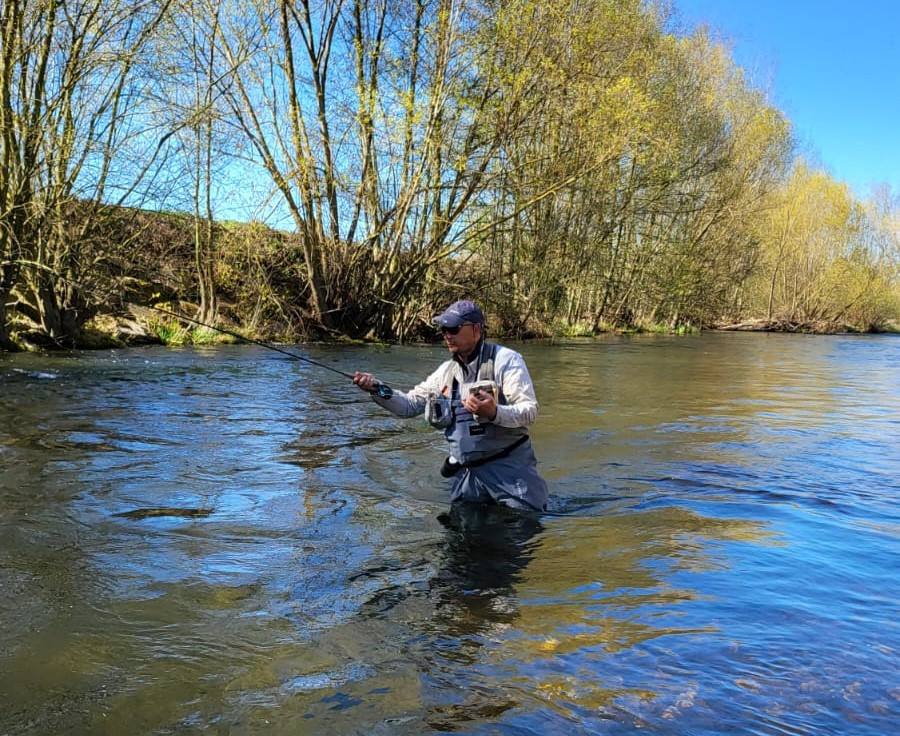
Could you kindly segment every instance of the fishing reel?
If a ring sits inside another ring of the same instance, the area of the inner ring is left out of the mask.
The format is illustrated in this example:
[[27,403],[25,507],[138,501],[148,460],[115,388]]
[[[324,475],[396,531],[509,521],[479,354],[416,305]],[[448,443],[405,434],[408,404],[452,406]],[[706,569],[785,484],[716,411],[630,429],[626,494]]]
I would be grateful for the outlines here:
[[388,401],[393,395],[393,391],[391,387],[381,382],[376,382],[371,392],[380,398]]
[[432,426],[438,429],[445,429],[451,426],[453,422],[453,411],[451,398],[430,390],[426,399],[425,412],[425,419]]

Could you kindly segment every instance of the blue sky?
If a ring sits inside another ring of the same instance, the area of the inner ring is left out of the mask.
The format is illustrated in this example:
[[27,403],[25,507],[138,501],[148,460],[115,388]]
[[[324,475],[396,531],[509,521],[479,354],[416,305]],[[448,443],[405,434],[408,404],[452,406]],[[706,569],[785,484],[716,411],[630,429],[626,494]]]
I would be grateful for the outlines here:
[[734,59],[750,74],[756,85],[769,92],[772,103],[784,112],[792,124],[803,154],[837,178],[850,184],[860,197],[867,197],[873,184],[887,182],[895,196],[900,195],[900,0],[673,0],[676,11],[688,28],[705,22],[730,44]]

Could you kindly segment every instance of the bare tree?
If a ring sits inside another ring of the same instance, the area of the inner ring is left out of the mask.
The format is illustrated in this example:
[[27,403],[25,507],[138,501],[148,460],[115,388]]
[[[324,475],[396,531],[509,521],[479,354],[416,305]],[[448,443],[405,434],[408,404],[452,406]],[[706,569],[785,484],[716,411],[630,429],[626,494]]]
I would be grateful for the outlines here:
[[3,165],[0,177],[0,296],[0,344],[10,348],[8,308],[43,331],[52,341],[68,344],[93,308],[91,281],[95,276],[94,261],[111,255],[94,247],[109,203],[126,203],[144,194],[141,190],[161,159],[162,146],[152,147],[147,142],[162,123],[143,121],[141,103],[147,93],[139,69],[141,54],[167,11],[169,0],[147,0],[136,4],[122,0],[38,0],[31,2],[12,0],[3,4],[2,25],[3,50],[0,71],[0,129]]
[[[503,53],[511,46],[512,37],[498,38],[497,30],[510,34],[491,5],[465,0],[331,0],[315,4],[302,0],[255,0],[249,5],[237,3],[221,26],[220,41],[224,63],[237,72],[230,97],[234,118],[252,144],[255,157],[273,181],[302,239],[310,316],[324,327],[356,335],[396,336],[409,321],[437,264],[486,237],[498,212],[488,207],[504,167],[503,146],[524,126],[537,103],[539,67],[522,67],[517,85],[504,87]],[[540,31],[531,25],[527,42]]]
[[201,0],[179,0],[173,7],[169,22],[158,38],[160,54],[173,58],[173,72],[161,80],[159,110],[173,120],[178,146],[178,160],[191,184],[190,195],[195,272],[199,305],[196,320],[215,325],[218,309],[215,274],[217,228],[215,221],[215,196],[219,189],[217,185],[231,158],[226,149],[230,143],[219,106],[222,90],[228,88],[230,74],[227,69],[223,71],[217,59],[218,48],[216,44],[221,10],[221,5]]

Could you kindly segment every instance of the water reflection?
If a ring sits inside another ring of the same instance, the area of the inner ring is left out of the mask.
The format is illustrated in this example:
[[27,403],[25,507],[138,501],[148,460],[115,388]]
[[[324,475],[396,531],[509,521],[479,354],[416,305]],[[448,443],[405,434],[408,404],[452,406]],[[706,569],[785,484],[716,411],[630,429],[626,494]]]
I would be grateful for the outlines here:
[[449,512],[439,515],[438,519],[447,531],[438,569],[430,584],[437,606],[437,626],[446,635],[458,636],[472,634],[491,628],[493,624],[510,624],[518,615],[514,589],[526,567],[533,558],[537,544],[536,538],[545,528],[537,515],[517,512],[503,507],[460,503],[452,506]]
[[453,731],[481,721],[493,720],[522,703],[513,690],[498,685],[482,667],[494,659],[490,653],[511,630],[521,614],[516,588],[537,550],[544,527],[538,516],[497,506],[456,504],[437,518],[446,531],[436,571],[429,583],[429,594],[435,609],[427,628],[432,641],[423,659],[422,684],[426,711],[423,718],[430,728],[440,731]]
[[[686,583],[677,583],[686,574],[726,571],[728,554],[715,555],[716,548],[730,543],[764,543],[771,535],[762,525],[738,519],[709,518],[674,507],[604,517],[557,517],[550,520],[528,564],[516,573],[515,598],[518,602],[514,628],[496,636],[482,654],[479,668],[506,682],[505,697],[518,692],[518,703],[541,703],[557,712],[558,718],[578,724],[586,713],[603,714],[611,722],[640,725],[650,703],[655,716],[687,698],[680,681],[671,677],[679,666],[666,655],[675,639],[703,639],[720,631],[715,619],[689,614],[704,605],[705,594]],[[544,730],[538,721],[527,719],[536,734]]]
[[[314,648],[278,647],[268,659],[229,688],[240,695],[240,703],[251,710],[254,722],[262,722],[267,709],[275,708],[295,714],[290,722],[309,733],[358,733],[390,724],[385,733],[421,733],[423,729],[444,731],[464,729],[464,725],[494,719],[521,701],[491,674],[498,644],[513,631],[519,612],[518,585],[539,547],[544,525],[538,517],[519,514],[507,508],[459,504],[433,515],[431,506],[416,513],[407,507],[407,516],[378,517],[379,502],[355,508],[353,516],[380,530],[380,542],[369,559],[346,571],[348,581],[334,588],[350,604],[355,596],[358,606],[356,614],[317,629]],[[284,723],[281,732],[290,733],[290,727]]]
[[[125,351],[56,361],[16,355],[13,369],[0,362],[0,629],[0,734],[76,733],[417,734],[432,732],[617,734],[830,733],[882,736],[898,721],[894,584],[897,550],[897,347],[868,340],[711,336],[686,339],[608,340],[575,347],[524,346],[544,407],[534,441],[554,491],[553,512],[534,519],[501,508],[449,507],[437,474],[443,439],[426,426],[384,415],[339,382],[318,380],[297,363],[263,358],[254,348],[213,351]],[[423,355],[398,347],[377,355],[390,382],[402,387]],[[344,368],[370,361],[370,348],[347,348]]]

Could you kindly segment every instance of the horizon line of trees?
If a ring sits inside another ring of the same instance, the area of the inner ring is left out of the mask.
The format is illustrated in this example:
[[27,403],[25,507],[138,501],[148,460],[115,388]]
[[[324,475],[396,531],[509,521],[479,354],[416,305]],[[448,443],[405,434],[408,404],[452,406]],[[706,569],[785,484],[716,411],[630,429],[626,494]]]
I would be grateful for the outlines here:
[[[134,282],[162,286],[197,306],[196,318],[214,325],[224,310],[243,324],[285,335],[328,334],[402,341],[417,333],[435,308],[464,295],[482,300],[502,333],[584,333],[637,324],[694,325],[749,319],[847,324],[874,330],[900,318],[900,201],[885,187],[864,203],[843,184],[797,157],[789,123],[705,29],[683,33],[669,7],[640,0],[319,0],[4,0],[0,16],[0,349],[15,349],[18,332],[41,333],[51,344],[75,345],[90,319],[139,298]],[[252,222],[239,228],[222,226],[225,201],[288,217],[287,233]],[[147,216],[146,209],[181,212],[190,238],[163,216]]]

